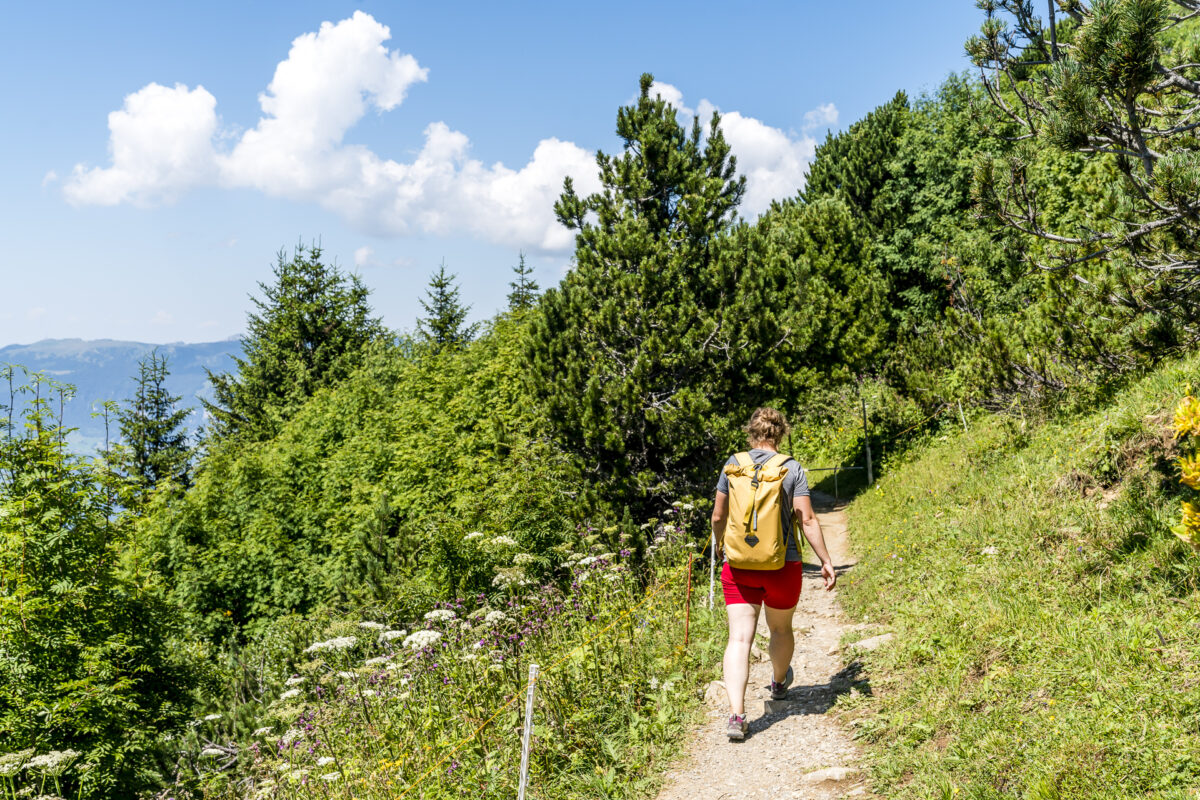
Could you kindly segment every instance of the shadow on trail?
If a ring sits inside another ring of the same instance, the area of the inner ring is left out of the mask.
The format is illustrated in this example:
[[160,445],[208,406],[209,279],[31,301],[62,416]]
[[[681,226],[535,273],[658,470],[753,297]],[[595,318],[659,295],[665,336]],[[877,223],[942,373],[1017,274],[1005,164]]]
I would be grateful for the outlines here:
[[787,700],[793,704],[788,710],[770,713],[757,718],[749,723],[747,739],[765,731],[775,724],[790,717],[802,715],[819,715],[827,713],[835,704],[839,696],[849,693],[852,689],[862,694],[871,695],[870,681],[861,677],[863,666],[861,661],[855,660],[833,676],[828,683],[792,687],[788,694]]

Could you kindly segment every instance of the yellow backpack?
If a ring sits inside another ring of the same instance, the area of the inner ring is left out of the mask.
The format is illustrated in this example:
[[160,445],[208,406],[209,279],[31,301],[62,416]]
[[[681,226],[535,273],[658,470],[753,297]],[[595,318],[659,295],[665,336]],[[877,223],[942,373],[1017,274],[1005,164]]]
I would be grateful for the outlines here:
[[[777,453],[761,464],[755,463],[748,451],[735,454],[736,463],[723,467],[729,483],[729,515],[724,538],[724,548],[731,567],[752,570],[774,570],[783,568],[786,562],[788,532],[783,528],[783,503],[792,500],[782,496],[783,479],[789,471],[781,465],[790,458],[786,454]],[[797,549],[799,542],[793,513],[793,535],[797,535]]]

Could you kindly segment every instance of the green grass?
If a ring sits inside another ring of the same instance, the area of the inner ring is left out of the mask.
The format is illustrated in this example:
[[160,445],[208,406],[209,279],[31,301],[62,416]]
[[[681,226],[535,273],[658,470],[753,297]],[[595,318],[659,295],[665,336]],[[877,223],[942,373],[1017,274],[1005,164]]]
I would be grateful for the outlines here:
[[1170,413],[1187,383],[1200,383],[1200,358],[1165,367],[1113,398],[1110,405],[1036,424],[1003,415],[975,418],[968,433],[947,429],[859,497],[849,508],[850,532],[860,561],[841,596],[852,615],[897,633],[894,643],[863,657],[871,693],[841,702],[865,744],[877,792],[895,798],[1196,798],[1200,769],[1200,556],[1171,535],[1184,491],[1174,473]]

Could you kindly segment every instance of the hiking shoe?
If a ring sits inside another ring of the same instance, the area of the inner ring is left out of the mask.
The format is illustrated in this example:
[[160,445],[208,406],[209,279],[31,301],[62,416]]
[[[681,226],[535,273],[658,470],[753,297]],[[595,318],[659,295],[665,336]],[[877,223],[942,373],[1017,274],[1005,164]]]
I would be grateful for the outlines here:
[[726,732],[730,740],[743,740],[748,730],[748,725],[744,714],[740,715],[731,715],[726,727]]
[[794,679],[793,668],[789,665],[783,681],[779,682],[772,680],[770,684],[770,692],[772,700],[785,700],[788,694],[788,690]]

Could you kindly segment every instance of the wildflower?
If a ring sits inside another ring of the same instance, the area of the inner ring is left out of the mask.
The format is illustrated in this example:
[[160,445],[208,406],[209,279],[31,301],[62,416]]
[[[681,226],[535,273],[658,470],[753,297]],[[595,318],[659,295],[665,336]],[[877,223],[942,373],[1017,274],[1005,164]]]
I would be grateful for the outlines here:
[[491,585],[501,588],[524,585],[528,584],[523,571],[518,567],[503,569],[498,569]]
[[516,566],[525,566],[536,562],[536,557],[529,553],[522,552],[517,554],[513,557],[513,564]]
[[380,656],[367,659],[364,663],[364,665],[369,667],[384,664],[391,660],[391,656]]
[[261,727],[254,730],[253,736],[262,736],[268,734],[272,731],[272,728],[268,726],[269,727]]
[[35,756],[28,761],[25,766],[29,771],[36,771],[53,776],[61,775],[81,754],[77,751],[69,749],[61,751],[54,751],[41,755]]
[[581,567],[585,566],[589,566],[597,561],[597,557],[593,556],[589,556],[579,560],[576,565]]
[[316,763],[318,767],[323,767],[329,764],[334,763],[335,759],[330,756],[323,756],[318,758]]
[[437,642],[442,636],[441,632],[430,630],[415,631],[405,639],[403,646],[413,650],[419,650],[431,646]]
[[378,638],[380,642],[387,642],[399,638],[401,638],[407,635],[407,630],[389,630],[380,633]]
[[1186,435],[1195,435],[1200,434],[1200,401],[1190,393],[1181,399],[1175,411],[1174,424],[1176,438],[1180,438]]
[[16,774],[24,769],[26,761],[34,751],[31,747],[24,750],[5,754],[0,757],[0,777],[9,777]]
[[334,782],[340,778],[340,772],[332,772],[321,775],[321,779],[330,782]]
[[695,509],[694,505],[690,503],[686,503],[681,507],[686,511],[691,511]]
[[213,747],[202,749],[199,755],[202,758],[211,758],[220,757],[226,755],[225,751],[221,749]]
[[335,676],[340,679],[347,680],[352,679],[356,677],[356,672],[343,670],[336,673],[335,672]]
[[676,500],[672,504],[672,508],[677,509],[682,508],[684,504],[682,503],[684,502]]
[[440,622],[447,622],[456,618],[455,612],[449,609],[438,609],[427,612],[424,616],[425,621]]
[[659,686],[659,681],[656,677],[652,677],[649,682],[649,686],[652,691],[657,690]]
[[473,540],[481,537],[485,534],[479,531],[476,531],[468,533],[464,536],[464,540]]
[[281,694],[279,698],[281,700],[288,700],[296,697],[300,695],[300,689],[289,689]]
[[465,653],[459,657],[459,661],[468,663],[478,660],[478,654],[474,653]]
[[290,687],[298,685],[304,683],[306,679],[301,676],[291,676],[285,681],[285,685]]
[[600,554],[596,558],[599,560],[610,560],[615,557],[615,553],[609,552]]
[[300,728],[291,728],[284,733],[280,740],[283,745],[290,744],[299,738],[304,735],[304,730]]
[[502,623],[508,620],[508,616],[502,611],[494,610],[487,613],[484,619],[485,624],[492,626]]
[[369,621],[363,621],[357,624],[361,628],[371,630],[383,630],[386,626],[380,623]]
[[489,540],[489,543],[495,546],[517,546],[517,541],[511,537],[506,535],[499,535]]
[[357,638],[353,636],[344,636],[342,637],[337,637],[321,642],[314,643],[304,650],[305,653],[313,653],[328,650],[342,650],[354,646],[357,642]]

